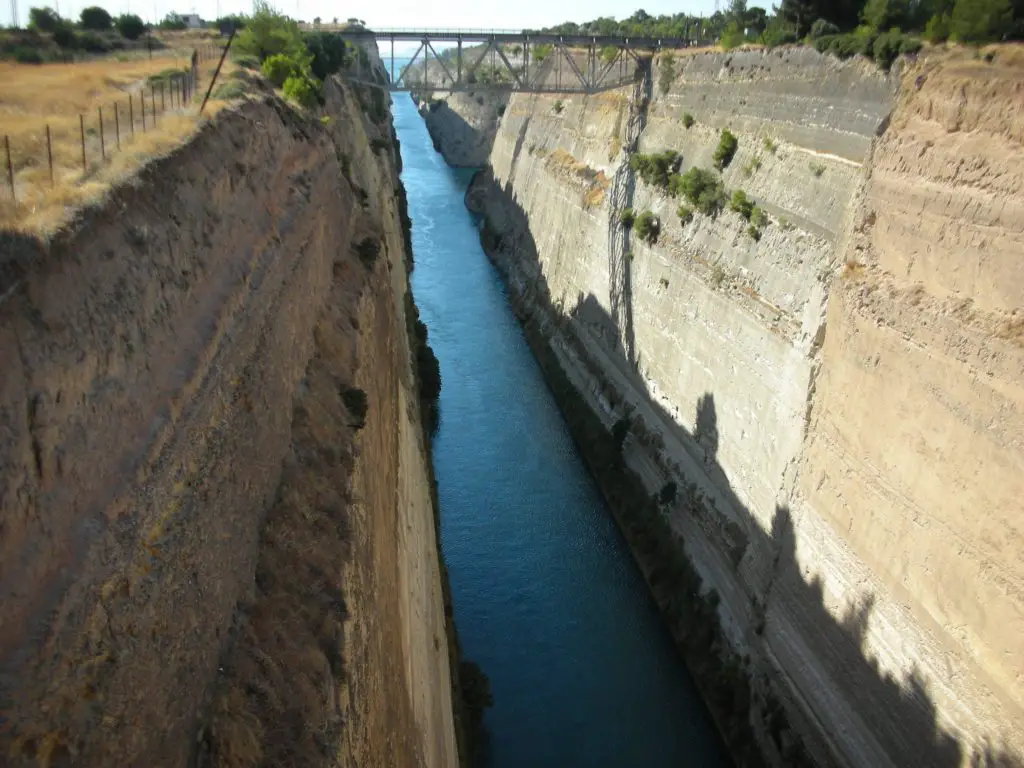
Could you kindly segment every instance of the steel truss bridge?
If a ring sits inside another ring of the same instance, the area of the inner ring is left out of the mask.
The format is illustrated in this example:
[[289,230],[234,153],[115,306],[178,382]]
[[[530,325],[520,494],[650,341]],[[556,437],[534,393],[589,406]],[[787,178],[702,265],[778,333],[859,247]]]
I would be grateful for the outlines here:
[[[454,29],[347,29],[341,31],[342,37],[355,44],[390,43],[390,61],[385,50],[383,58],[390,78],[386,86],[392,92],[415,91],[474,91],[497,90],[537,93],[591,94],[620,87],[635,81],[637,68],[658,51],[691,47],[707,43],[681,38],[663,38],[545,34],[540,32]],[[395,73],[395,42],[419,44],[412,59]],[[370,74],[359,70],[358,56],[354,80],[368,85],[383,87]],[[438,54],[434,44],[454,44],[454,53]],[[490,58],[490,65],[481,74],[481,65]]]

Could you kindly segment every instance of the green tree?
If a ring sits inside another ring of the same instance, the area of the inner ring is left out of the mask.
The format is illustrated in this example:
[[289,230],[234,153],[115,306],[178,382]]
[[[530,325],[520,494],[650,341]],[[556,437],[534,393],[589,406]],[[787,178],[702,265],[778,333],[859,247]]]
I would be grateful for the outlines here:
[[110,14],[103,8],[96,6],[83,8],[80,15],[80,24],[83,29],[99,31],[105,31],[111,29],[113,24],[113,20]]
[[239,54],[255,55],[261,62],[273,55],[283,54],[301,62],[308,62],[309,57],[297,24],[286,16],[278,12],[263,0],[257,0],[254,12],[246,26],[236,37],[234,47]]
[[170,11],[159,24],[159,28],[167,30],[183,30],[187,28],[187,25],[183,18],[178,14]]
[[276,54],[266,58],[262,63],[261,70],[264,75],[274,86],[279,88],[283,86],[284,82],[293,75],[301,75],[301,71],[294,60],[285,54]]
[[38,31],[52,33],[65,24],[63,20],[51,7],[45,7],[43,8],[31,8],[29,12],[29,28]]
[[888,30],[893,27],[903,27],[908,26],[911,19],[909,0],[868,0],[861,13],[861,18],[867,26],[880,31]]
[[146,26],[142,19],[138,16],[133,14],[123,14],[118,17],[116,21],[116,26],[119,33],[124,37],[130,40],[136,40],[145,32]]
[[974,43],[981,43],[1000,39],[1012,25],[1013,17],[1013,10],[1009,0],[957,0],[951,16],[950,29],[952,37],[961,42]]
[[350,50],[341,35],[335,32],[318,31],[305,34],[304,42],[312,57],[310,68],[313,74],[322,81],[329,76],[341,70],[348,62]]

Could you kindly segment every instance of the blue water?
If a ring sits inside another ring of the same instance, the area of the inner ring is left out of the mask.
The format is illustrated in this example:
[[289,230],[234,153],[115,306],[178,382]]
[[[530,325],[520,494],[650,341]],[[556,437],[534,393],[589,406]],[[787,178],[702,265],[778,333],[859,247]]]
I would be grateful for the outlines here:
[[404,164],[402,178],[408,193],[415,262],[413,289],[442,371],[441,422],[432,453],[439,487],[442,547],[450,576],[456,622],[465,657],[479,663],[490,679],[495,702],[485,717],[490,736],[490,765],[503,768],[713,766],[727,764],[719,738],[616,527],[569,434],[507,302],[499,276],[482,252],[475,227],[462,199],[472,172],[450,169],[436,152],[409,97],[397,94],[393,108]]

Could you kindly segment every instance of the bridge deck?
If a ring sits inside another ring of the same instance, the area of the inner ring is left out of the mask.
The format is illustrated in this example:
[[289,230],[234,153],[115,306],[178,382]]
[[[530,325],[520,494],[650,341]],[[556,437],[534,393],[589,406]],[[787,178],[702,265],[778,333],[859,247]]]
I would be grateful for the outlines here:
[[526,42],[534,44],[561,44],[574,46],[623,47],[646,49],[687,48],[698,45],[698,41],[681,38],[667,38],[588,35],[564,35],[543,33],[530,30],[505,30],[401,28],[357,29],[347,28],[340,32],[345,37],[364,38],[401,42],[420,42],[427,40],[442,42],[491,42],[499,44],[522,44]]
[[[634,65],[648,67],[651,54],[660,50],[686,48],[698,45],[696,41],[678,38],[546,34],[530,30],[505,30],[402,28],[369,29],[348,27],[339,31],[342,37],[354,43],[390,43],[393,66],[395,42],[418,42],[416,52],[397,76],[391,67],[387,86],[367,80],[357,71],[358,81],[395,91],[445,91],[500,90],[540,93],[594,93],[634,82]],[[437,43],[456,43],[442,57],[433,46]],[[491,63],[481,67],[488,55]]]

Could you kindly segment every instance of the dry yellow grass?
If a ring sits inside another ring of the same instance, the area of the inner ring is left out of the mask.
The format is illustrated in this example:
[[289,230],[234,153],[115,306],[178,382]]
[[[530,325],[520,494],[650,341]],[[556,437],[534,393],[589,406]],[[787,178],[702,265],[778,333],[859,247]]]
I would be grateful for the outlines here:
[[[132,61],[105,60],[86,63],[31,65],[0,63],[0,132],[9,138],[18,202],[12,203],[5,165],[0,183],[0,228],[43,233],[58,227],[74,208],[97,198],[111,183],[128,175],[149,158],[167,151],[191,134],[198,123],[198,103],[216,67],[216,61],[202,62],[196,104],[172,108],[169,91],[156,90],[157,117],[155,127],[152,118],[152,92],[145,78],[167,70],[187,68],[187,55]],[[46,125],[51,131],[54,181],[51,186],[46,147]],[[83,171],[79,115],[85,117],[87,170]],[[103,108],[105,162],[101,155],[98,109]],[[142,132],[139,97],[144,89],[146,106],[146,133]],[[129,124],[129,94],[134,104],[135,133],[133,137]],[[120,152],[115,135],[115,103],[120,124]],[[224,104],[211,102],[204,111],[208,117]],[[230,76],[232,65],[226,62],[220,78]]]

